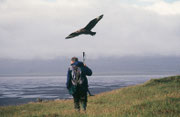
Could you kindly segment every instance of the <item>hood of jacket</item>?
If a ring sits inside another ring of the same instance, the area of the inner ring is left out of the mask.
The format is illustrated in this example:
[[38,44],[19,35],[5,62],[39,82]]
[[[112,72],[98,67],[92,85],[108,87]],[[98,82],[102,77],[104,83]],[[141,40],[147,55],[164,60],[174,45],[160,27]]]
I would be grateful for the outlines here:
[[78,62],[74,62],[74,63],[70,65],[74,66],[73,65],[80,67],[83,67],[84,66],[83,62],[79,61],[76,61]]

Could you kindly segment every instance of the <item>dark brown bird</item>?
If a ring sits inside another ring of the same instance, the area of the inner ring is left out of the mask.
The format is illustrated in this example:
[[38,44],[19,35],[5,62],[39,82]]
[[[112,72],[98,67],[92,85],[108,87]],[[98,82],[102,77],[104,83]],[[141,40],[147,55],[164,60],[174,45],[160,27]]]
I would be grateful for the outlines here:
[[97,33],[95,32],[90,31],[93,29],[91,28],[95,28],[94,27],[103,17],[103,15],[100,15],[100,16],[90,21],[85,27],[70,34],[70,35],[65,38],[65,39],[69,39],[80,35],[83,34],[87,34],[93,36]]

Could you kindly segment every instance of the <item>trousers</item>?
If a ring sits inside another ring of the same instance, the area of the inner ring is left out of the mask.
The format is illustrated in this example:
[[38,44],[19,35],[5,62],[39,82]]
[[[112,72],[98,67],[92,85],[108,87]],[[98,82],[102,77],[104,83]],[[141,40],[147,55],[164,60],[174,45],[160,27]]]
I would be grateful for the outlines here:
[[80,103],[81,103],[83,110],[86,111],[87,103],[87,92],[81,91],[80,90],[78,91],[77,92],[73,94],[74,104],[74,108],[79,111],[80,111]]

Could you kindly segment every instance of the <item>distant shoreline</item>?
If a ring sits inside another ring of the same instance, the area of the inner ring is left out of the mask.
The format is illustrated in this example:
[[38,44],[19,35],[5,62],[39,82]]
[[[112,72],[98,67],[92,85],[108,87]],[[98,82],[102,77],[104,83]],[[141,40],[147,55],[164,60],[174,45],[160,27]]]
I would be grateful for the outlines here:
[[[119,75],[179,75],[180,73],[178,72],[172,72],[172,73],[168,71],[169,72],[165,71],[162,71],[164,72],[123,72],[121,73],[117,72],[103,73],[93,73],[93,76],[99,76],[106,75],[104,76]],[[32,76],[37,77],[40,76],[38,77],[45,76],[43,77],[50,76],[66,76],[66,74],[0,74],[0,77],[18,77],[29,76],[34,77]]]

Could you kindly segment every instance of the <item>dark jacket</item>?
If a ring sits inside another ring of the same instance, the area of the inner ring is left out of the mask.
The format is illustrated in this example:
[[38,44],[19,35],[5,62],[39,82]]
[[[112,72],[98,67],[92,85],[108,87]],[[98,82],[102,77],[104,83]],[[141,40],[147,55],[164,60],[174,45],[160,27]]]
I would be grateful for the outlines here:
[[75,89],[74,88],[71,81],[72,77],[71,73],[72,71],[70,68],[73,64],[74,65],[77,66],[81,68],[82,76],[84,79],[82,86],[82,87],[86,93],[88,89],[88,81],[86,76],[91,76],[92,74],[92,70],[86,66],[83,66],[85,65],[81,62],[79,61],[77,62],[76,62],[72,64],[71,65],[69,68],[67,74],[67,79],[66,86],[70,93],[71,94],[73,94]]

